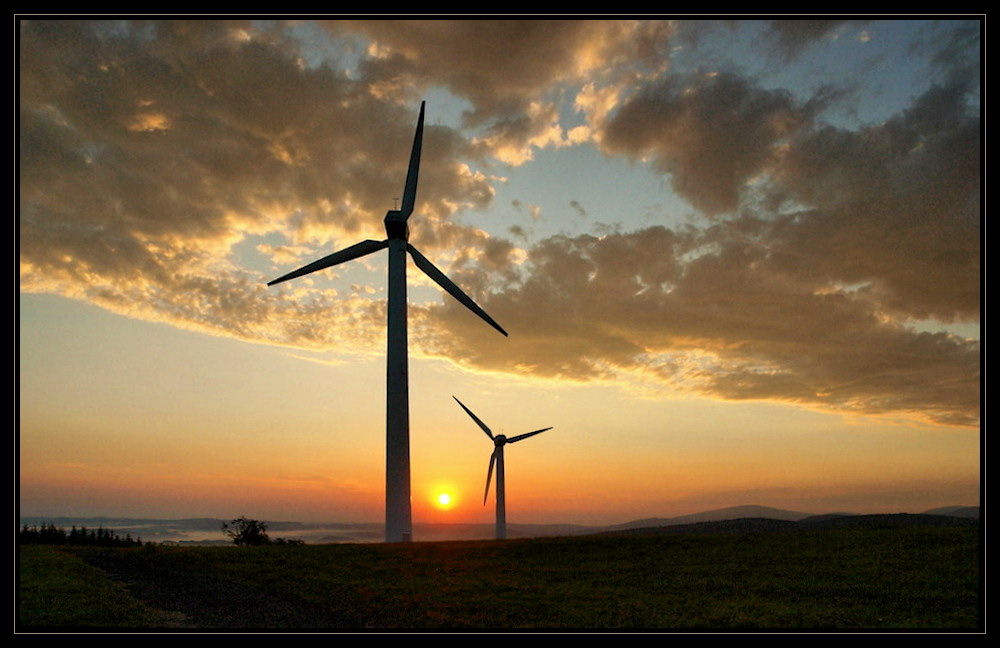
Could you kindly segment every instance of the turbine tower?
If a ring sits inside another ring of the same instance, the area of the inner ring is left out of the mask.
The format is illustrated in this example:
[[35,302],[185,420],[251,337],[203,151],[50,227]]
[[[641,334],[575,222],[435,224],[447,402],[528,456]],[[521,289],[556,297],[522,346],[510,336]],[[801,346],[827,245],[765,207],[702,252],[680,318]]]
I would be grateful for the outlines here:
[[497,477],[496,496],[496,539],[506,539],[505,485],[504,454],[504,446],[544,432],[554,428],[550,427],[508,438],[502,434],[494,435],[490,429],[470,410],[458,398],[453,396],[456,401],[487,435],[494,442],[495,448],[491,456],[484,495],[484,507],[487,499],[493,472],[494,464],[496,464]]
[[387,211],[384,222],[387,238],[381,241],[369,240],[362,241],[269,282],[270,286],[367,255],[388,248],[388,302],[386,396],[386,503],[385,524],[386,542],[409,542],[412,538],[412,523],[410,493],[407,330],[406,305],[406,252],[412,256],[416,266],[446,291],[505,336],[507,332],[413,246],[408,243],[409,231],[407,221],[414,210],[423,133],[424,105],[422,101],[400,208]]

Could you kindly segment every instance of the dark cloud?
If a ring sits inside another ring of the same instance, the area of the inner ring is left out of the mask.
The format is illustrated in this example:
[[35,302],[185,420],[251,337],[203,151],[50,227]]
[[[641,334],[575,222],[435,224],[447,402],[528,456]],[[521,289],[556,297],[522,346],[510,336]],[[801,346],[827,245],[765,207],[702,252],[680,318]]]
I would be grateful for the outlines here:
[[[224,262],[248,233],[282,232],[296,241],[314,244],[364,236],[381,236],[379,220],[401,191],[416,114],[410,108],[373,98],[367,87],[327,67],[308,67],[285,30],[262,31],[245,21],[31,21],[20,22],[19,233],[22,289],[58,292],[103,303],[108,308],[238,336],[310,345],[328,337],[291,330],[276,314],[288,315],[292,301],[282,302],[282,292],[251,292],[265,303],[258,317],[235,317],[234,303],[247,307],[248,274]],[[425,137],[425,168],[421,176],[421,205],[431,222],[463,206],[482,207],[493,199],[487,180],[458,161],[465,142],[448,128],[429,125]],[[198,291],[205,298],[195,307],[191,291]],[[435,243],[425,232],[424,245]]]
[[[40,197],[50,195],[55,169],[46,176],[50,157],[75,165],[88,182],[110,182],[97,176],[104,171],[122,184],[108,187],[108,198],[140,201],[121,208],[144,226],[173,229],[221,220],[225,211],[261,221],[276,210],[302,210],[318,221],[354,231],[358,214],[382,214],[400,192],[416,115],[401,106],[373,99],[365,87],[324,67],[305,67],[293,44],[244,25],[211,21],[177,24],[167,21],[121,25],[114,29],[106,23],[32,21],[22,24],[21,65],[22,163],[24,186]],[[421,184],[423,203],[439,209],[441,197],[483,205],[492,197],[484,179],[468,177],[454,162],[462,141],[444,127],[428,127],[425,154],[429,162]],[[322,214],[324,201],[338,202],[348,194],[355,210]]]
[[789,93],[760,89],[745,79],[730,73],[714,73],[691,77],[674,75],[645,88],[627,101],[604,126],[602,146],[609,153],[652,158],[655,167],[669,176],[674,190],[704,212],[718,214],[734,210],[739,204],[745,185],[770,166],[778,146],[806,124],[813,109],[798,104]]
[[584,380],[632,375],[728,399],[782,400],[810,406],[872,414],[899,413],[922,416],[941,423],[971,425],[978,421],[979,344],[944,334],[922,333],[879,317],[879,305],[868,294],[826,290],[822,283],[808,280],[773,262],[769,242],[775,224],[758,221],[721,225],[703,232],[677,232],[659,227],[629,234],[551,238],[531,250],[524,280],[494,292],[480,302],[512,333],[504,345],[488,344],[487,332],[459,306],[449,303],[429,310],[438,325],[424,326],[426,351],[475,367],[497,371]]
[[523,276],[512,284],[493,286],[484,304],[512,333],[502,349],[486,343],[484,331],[452,304],[429,311],[456,337],[429,337],[427,351],[491,370],[579,379],[643,376],[729,399],[771,399],[858,413],[915,415],[943,424],[976,425],[979,420],[980,345],[977,341],[919,330],[920,321],[974,323],[980,318],[981,124],[967,83],[932,86],[906,110],[880,124],[853,131],[820,124],[785,94],[757,89],[745,79],[720,74],[693,85],[677,79],[655,85],[625,104],[607,125],[605,150],[652,158],[681,194],[708,213],[740,212],[703,229],[675,230],[652,228],[640,232],[550,239],[531,249]]
[[867,21],[837,19],[815,20],[778,19],[769,21],[766,31],[768,38],[774,40],[783,54],[788,58],[796,56],[809,46],[819,41],[834,38],[843,27],[850,25],[864,25]]
[[943,20],[930,23],[922,30],[922,37],[912,44],[911,48],[915,56],[919,56],[928,60],[936,81],[948,85],[962,82],[978,92],[978,84],[981,77],[981,41],[982,23],[978,20]]
[[980,119],[964,104],[962,88],[934,87],[916,100],[912,108],[885,123],[855,132],[826,127],[805,134],[789,147],[774,170],[769,196],[776,202],[810,207],[782,221],[775,233],[781,245],[782,262],[801,275],[860,285],[877,294],[881,309],[904,316],[953,322],[979,319],[980,265]]
[[485,115],[507,115],[523,111],[525,105],[559,82],[579,79],[585,74],[617,64],[633,65],[640,61],[653,67],[660,64],[662,43],[673,31],[673,27],[665,21],[535,20],[376,20],[372,21],[333,21],[326,24],[333,30],[353,29],[362,31],[387,51],[380,57],[365,63],[369,77],[381,79],[409,74],[424,82],[445,83],[455,94],[469,99],[475,107],[473,120]]
[[942,75],[949,83],[931,86],[906,110],[880,124],[849,131],[818,122],[818,110],[826,103],[822,95],[801,103],[785,93],[760,89],[749,80],[728,73],[692,79],[676,76],[644,88],[615,112],[605,125],[601,142],[605,152],[651,158],[657,169],[666,174],[675,190],[706,214],[755,213],[774,221],[772,255],[790,271],[820,283],[855,285],[878,295],[879,308],[896,317],[974,322],[979,317],[981,128],[974,83],[960,64],[954,74]]
[[331,31],[359,30],[374,39],[377,55],[366,60],[362,67],[363,78],[376,87],[443,85],[473,105],[465,115],[466,126],[482,128],[481,143],[495,156],[511,164],[529,160],[531,147],[558,145],[566,139],[552,104],[562,84],[605,75],[621,75],[624,69],[661,70],[665,65],[665,45],[676,29],[670,21],[596,20],[363,20],[326,22]]
[[513,236],[519,239],[523,240],[527,240],[527,232],[520,226],[515,225],[508,228],[508,232]]
[[[871,21],[864,19],[783,19],[767,20],[714,19],[710,20],[678,20],[675,39],[686,48],[693,50],[712,50],[716,39],[729,40],[739,38],[744,31],[754,34],[754,48],[756,53],[779,67],[793,62],[811,47],[844,37],[864,38],[862,28]],[[704,61],[715,60],[719,55],[710,51],[700,51]],[[722,59],[732,63],[724,54]]]

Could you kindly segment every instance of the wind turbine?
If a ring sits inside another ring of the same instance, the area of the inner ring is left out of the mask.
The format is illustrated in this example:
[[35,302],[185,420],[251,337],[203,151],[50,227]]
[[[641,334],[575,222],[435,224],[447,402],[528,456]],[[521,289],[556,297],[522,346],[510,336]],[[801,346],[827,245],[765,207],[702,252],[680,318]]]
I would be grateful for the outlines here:
[[409,231],[407,220],[414,210],[422,142],[425,102],[421,103],[400,210],[388,210],[384,220],[387,238],[381,241],[369,240],[362,241],[269,282],[270,286],[367,255],[388,248],[388,303],[386,397],[386,501],[385,524],[386,542],[409,542],[412,538],[410,483],[406,293],[406,251],[411,255],[417,267],[455,298],[505,336],[507,332],[413,246],[408,243]]
[[453,396],[456,401],[487,435],[494,442],[495,448],[491,456],[484,495],[484,505],[485,507],[495,462],[497,471],[496,504],[496,539],[506,539],[505,486],[504,455],[504,446],[544,432],[554,428],[550,427],[508,438],[502,434],[494,435],[490,429],[470,410],[458,398]]

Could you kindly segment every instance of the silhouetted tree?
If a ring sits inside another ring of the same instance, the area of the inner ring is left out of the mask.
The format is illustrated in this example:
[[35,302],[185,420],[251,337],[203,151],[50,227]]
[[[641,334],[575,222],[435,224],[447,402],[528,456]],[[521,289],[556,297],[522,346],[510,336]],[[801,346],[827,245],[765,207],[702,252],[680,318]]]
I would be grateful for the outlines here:
[[52,544],[61,545],[66,543],[66,534],[64,529],[58,528],[52,523],[43,527],[41,531],[41,544]]
[[266,523],[258,520],[250,519],[242,516],[239,518],[235,519],[228,523],[223,523],[222,528],[225,533],[231,538],[236,545],[248,546],[263,545],[272,543],[266,532],[267,528]]

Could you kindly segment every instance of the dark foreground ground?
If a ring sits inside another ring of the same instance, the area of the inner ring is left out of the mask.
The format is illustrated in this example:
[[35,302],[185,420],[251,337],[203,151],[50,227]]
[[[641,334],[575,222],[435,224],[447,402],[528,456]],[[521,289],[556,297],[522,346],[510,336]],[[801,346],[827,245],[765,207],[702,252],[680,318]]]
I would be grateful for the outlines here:
[[125,549],[22,547],[19,558],[18,631],[98,628],[247,629],[515,629],[538,628],[587,629],[939,629],[976,631],[982,624],[980,597],[980,535],[977,527],[898,527],[707,534],[597,536],[527,540],[423,543],[404,545],[323,545],[244,547],[149,547]]

